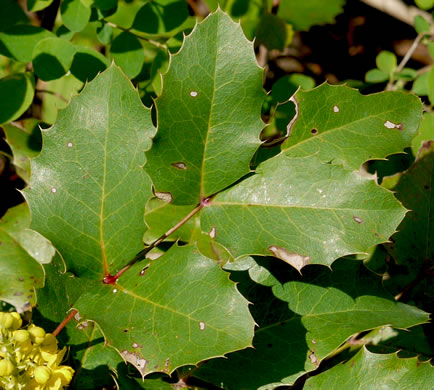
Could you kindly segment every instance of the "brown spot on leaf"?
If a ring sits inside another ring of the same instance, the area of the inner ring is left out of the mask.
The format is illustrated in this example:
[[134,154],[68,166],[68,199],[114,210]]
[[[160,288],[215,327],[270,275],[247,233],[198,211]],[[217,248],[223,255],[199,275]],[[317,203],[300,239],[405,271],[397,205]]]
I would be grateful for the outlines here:
[[301,268],[310,263],[310,257],[296,253],[290,252],[283,248],[276,246],[271,246],[267,248],[272,252],[274,256],[284,261],[295,268],[300,272]]
[[157,192],[153,187],[152,190],[155,197],[167,203],[171,203],[173,199],[173,197],[171,193],[169,192]]
[[175,162],[177,163],[172,163],[171,165],[176,168],[182,170],[186,170],[187,168],[186,164],[183,162]]
[[363,223],[363,220],[360,218],[356,216],[353,216],[353,219],[356,223],[361,224]]
[[213,239],[217,238],[216,237],[217,232],[216,227],[212,227],[212,228],[209,233],[209,236]]
[[148,361],[142,357],[137,353],[133,352],[130,352],[124,349],[121,353],[124,359],[128,362],[129,362],[135,366],[141,374],[143,379],[145,376],[145,371]]

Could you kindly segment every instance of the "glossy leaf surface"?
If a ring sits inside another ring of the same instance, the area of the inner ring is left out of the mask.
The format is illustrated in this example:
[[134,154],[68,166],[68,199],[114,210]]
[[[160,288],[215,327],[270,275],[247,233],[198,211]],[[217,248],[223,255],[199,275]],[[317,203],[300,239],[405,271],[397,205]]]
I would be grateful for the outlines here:
[[262,72],[256,63],[252,46],[243,35],[240,26],[235,24],[227,15],[217,11],[195,27],[193,33],[185,39],[183,46],[179,53],[171,57],[171,64],[169,70],[163,77],[163,91],[156,103],[158,115],[158,130],[152,149],[147,153],[148,161],[145,170],[150,174],[157,192],[171,192],[174,204],[194,204],[231,184],[249,171],[249,162],[259,143],[259,134],[263,126],[260,116],[262,100],[264,95],[262,89]]
[[264,255],[275,255],[300,270],[306,264],[320,264],[329,265],[336,259],[350,253],[365,253],[369,247],[387,240],[393,233],[405,214],[405,209],[396,201],[391,193],[377,186],[373,180],[365,177],[358,171],[349,172],[341,166],[323,163],[314,155],[302,158],[291,158],[285,154],[281,154],[259,165],[254,176],[241,182],[230,189],[219,194],[211,201],[211,205],[202,211],[201,224],[204,232],[216,228],[216,240],[226,247],[234,257],[253,254]]
[[174,246],[166,254],[155,261],[150,261],[147,267],[144,262],[136,264],[114,285],[99,284],[90,291],[82,295],[75,305],[83,319],[95,320],[102,328],[108,345],[115,347],[125,359],[134,365],[143,376],[151,372],[160,371],[171,373],[175,368],[187,364],[194,364],[211,356],[221,356],[226,353],[249,346],[253,335],[254,322],[249,313],[247,300],[241,296],[226,274],[211,260],[201,255],[195,246],[180,247]]
[[129,260],[142,248],[141,240],[144,229],[143,218],[144,205],[151,195],[149,180],[142,168],[144,161],[144,150],[150,147],[150,138],[154,133],[149,111],[143,105],[128,80],[116,66],[112,66],[84,88],[79,96],[72,99],[70,105],[59,113],[56,125],[43,132],[44,146],[39,157],[32,161],[32,177],[29,188],[25,194],[32,211],[34,227],[51,240],[64,257],[70,270],[80,276],[91,276],[101,280],[104,274]]
[[[227,359],[213,360],[203,365],[198,371],[198,376],[216,385],[224,384],[227,389],[270,389],[284,384],[291,385],[302,375],[317,368],[322,360],[352,335],[370,329],[379,328],[389,324],[398,328],[413,326],[428,320],[428,315],[412,306],[394,302],[381,286],[381,280],[365,269],[363,265],[353,261],[339,260],[333,266],[333,271],[319,266],[307,267],[303,278],[294,271],[285,271],[274,264],[273,259],[265,259],[249,269],[250,277],[259,284],[272,287],[272,291],[241,279],[239,288],[248,299],[254,303],[251,308],[255,321],[261,326],[256,331],[253,343],[255,350],[250,349],[229,354]],[[238,374],[241,366],[243,375]]]
[[352,388],[375,389],[381,384],[381,388],[399,390],[416,388],[421,389],[430,388],[434,382],[434,369],[429,362],[420,362],[417,358],[407,359],[400,358],[395,354],[374,354],[364,347],[352,359],[345,363],[334,367],[314,377],[307,380],[305,386],[306,389],[334,388]]
[[291,156],[297,156],[310,155],[316,153],[322,161],[337,164],[343,163],[346,168],[353,170],[359,169],[362,163],[371,159],[380,159],[394,153],[402,152],[411,142],[416,133],[422,114],[420,102],[416,96],[399,93],[386,92],[364,96],[356,90],[343,86],[333,86],[325,84],[310,91],[298,91],[294,97],[297,103],[299,114],[290,131],[289,139],[284,144],[285,153]]

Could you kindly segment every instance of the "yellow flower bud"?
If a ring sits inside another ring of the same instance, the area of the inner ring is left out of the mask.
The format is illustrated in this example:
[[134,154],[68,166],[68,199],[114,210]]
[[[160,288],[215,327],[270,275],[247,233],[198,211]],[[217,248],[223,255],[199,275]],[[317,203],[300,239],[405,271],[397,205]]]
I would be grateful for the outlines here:
[[12,313],[2,313],[4,312],[0,313],[0,328],[7,329],[8,329],[12,326],[14,321],[14,317],[10,314]]
[[50,369],[44,366],[38,366],[40,367],[36,367],[34,371],[34,378],[37,383],[42,384],[46,384],[49,380],[51,376],[51,372]]
[[29,326],[28,331],[30,334],[34,343],[39,344],[43,342],[45,337],[45,332],[42,328],[35,326],[33,324]]
[[14,370],[14,366],[12,362],[8,359],[1,359],[0,362],[0,376],[8,376],[12,374]]
[[15,331],[13,335],[14,340],[18,343],[24,343],[29,340],[30,337],[29,332],[23,329],[22,329]]
[[13,318],[13,323],[12,327],[14,331],[15,330],[19,329],[22,325],[22,320],[20,314],[16,312],[11,312],[13,313],[10,313]]

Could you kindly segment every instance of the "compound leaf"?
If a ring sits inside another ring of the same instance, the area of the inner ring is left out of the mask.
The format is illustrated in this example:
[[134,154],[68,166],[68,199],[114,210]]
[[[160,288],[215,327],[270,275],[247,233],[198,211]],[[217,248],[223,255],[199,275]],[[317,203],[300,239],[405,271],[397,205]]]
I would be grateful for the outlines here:
[[152,149],[147,153],[148,161],[146,168],[158,192],[170,192],[175,204],[196,204],[202,199],[221,190],[249,172],[249,162],[259,144],[259,134],[263,126],[260,116],[261,105],[264,95],[262,88],[262,71],[257,65],[251,43],[246,40],[239,25],[235,24],[230,17],[219,10],[196,26],[192,34],[185,39],[183,46],[179,53],[171,57],[171,64],[168,72],[163,76],[163,91],[156,103],[158,115],[158,130]]
[[170,373],[180,366],[188,364],[195,364],[206,358],[221,356],[229,352],[250,346],[253,335],[254,322],[249,313],[247,300],[239,294],[234,284],[214,261],[200,254],[196,246],[187,246],[179,247],[175,245],[165,255],[145,266],[139,263],[135,265],[113,285],[104,285],[100,283],[90,291],[82,295],[75,306],[84,320],[90,319],[97,322],[103,331],[107,344],[117,349],[125,359],[133,364],[144,376],[151,372],[160,371]]
[[298,108],[298,115],[292,126],[288,140],[284,143],[285,153],[294,157],[317,153],[322,161],[341,163],[348,169],[359,169],[362,163],[370,159],[382,159],[392,154],[402,152],[405,147],[409,146],[416,133],[422,116],[421,101],[415,96],[402,93],[386,92],[364,96],[354,89],[343,86],[333,86],[324,84],[310,91],[299,90],[293,98]]
[[376,185],[374,181],[362,175],[359,171],[349,172],[339,165],[326,164],[320,161],[316,154],[302,158],[291,158],[285,154],[281,154],[259,165],[255,174],[231,188],[219,194],[211,201],[211,205],[202,209],[201,224],[203,231],[210,231],[214,228],[217,241],[227,248],[234,258],[250,254],[266,255],[274,254],[299,270],[307,264],[320,264],[329,265],[336,259],[350,253],[366,253],[369,247],[385,241],[392,235],[405,214],[405,210],[396,200],[390,192]]
[[431,387],[434,381],[434,369],[429,362],[420,362],[417,357],[409,359],[403,359],[398,357],[396,353],[388,354],[377,354],[370,352],[365,346],[352,358],[343,364],[338,365],[322,373],[307,380],[305,385],[305,389],[347,388],[357,388],[376,389],[380,383],[382,388],[401,390],[414,388],[427,389]]
[[40,155],[32,163],[32,176],[29,188],[25,192],[33,217],[32,226],[51,240],[63,256],[70,271],[79,276],[83,275],[101,280],[108,272],[129,260],[142,248],[141,241],[144,229],[143,214],[145,203],[151,196],[150,181],[142,167],[144,163],[144,152],[150,145],[150,139],[154,133],[149,110],[143,106],[137,93],[127,79],[117,67],[113,65],[89,83],[78,97],[74,97],[67,108],[59,112],[56,124],[43,132],[44,146]]
[[0,286],[0,299],[5,301],[13,305],[20,311],[28,309],[36,303],[36,295],[35,288],[43,287],[44,281],[44,272],[41,264],[50,262],[54,254],[54,249],[49,241],[35,231],[29,229],[31,219],[29,207],[24,203],[11,209],[4,215],[0,221],[0,272],[2,276],[2,282]]

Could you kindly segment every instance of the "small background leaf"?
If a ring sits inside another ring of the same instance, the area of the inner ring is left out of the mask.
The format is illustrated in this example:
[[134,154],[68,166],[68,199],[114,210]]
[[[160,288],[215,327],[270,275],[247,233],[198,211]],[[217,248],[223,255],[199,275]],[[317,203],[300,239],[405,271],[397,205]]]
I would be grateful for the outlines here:
[[2,126],[6,136],[6,140],[12,151],[13,155],[13,163],[17,172],[21,178],[23,178],[25,182],[28,182],[30,178],[30,158],[36,157],[40,152],[42,144],[41,134],[38,121],[34,119],[30,119],[28,120],[22,121],[24,127],[19,127],[15,125],[8,124]]
[[343,11],[343,6],[346,0],[328,0],[326,6],[323,0],[281,0],[278,11],[278,15],[293,25],[295,30],[308,30],[311,26],[329,23],[333,23],[335,17]]
[[113,41],[110,50],[111,57],[116,61],[117,65],[119,65],[129,78],[133,78],[139,74],[145,57],[143,48],[137,37],[127,32],[121,32]]
[[91,10],[84,0],[63,0],[61,8],[61,16],[64,23],[66,27],[70,30],[74,32],[79,32],[83,30],[86,26],[89,21],[91,14]]
[[48,81],[60,78],[70,69],[75,52],[74,46],[69,42],[60,38],[55,37],[53,38],[47,38],[42,40],[37,43],[33,51],[33,62],[34,70],[38,77],[45,81]]
[[[34,95],[34,79],[32,73],[18,73],[0,79],[0,101],[2,102],[0,106],[0,124],[6,123],[14,120],[20,117],[32,103]],[[10,94],[12,90],[14,94]]]
[[50,37],[54,37],[54,34],[40,27],[28,25],[14,25],[0,34],[0,54],[22,62],[28,62],[32,61],[34,48],[39,41]]
[[0,299],[14,305],[18,311],[22,311],[30,309],[36,302],[36,293],[35,289],[43,286],[44,282],[44,273],[41,263],[46,263],[50,261],[54,254],[54,249],[48,241],[35,231],[28,229],[31,219],[30,213],[27,205],[25,203],[10,209],[2,218],[0,222],[0,269],[3,282],[0,286]]

